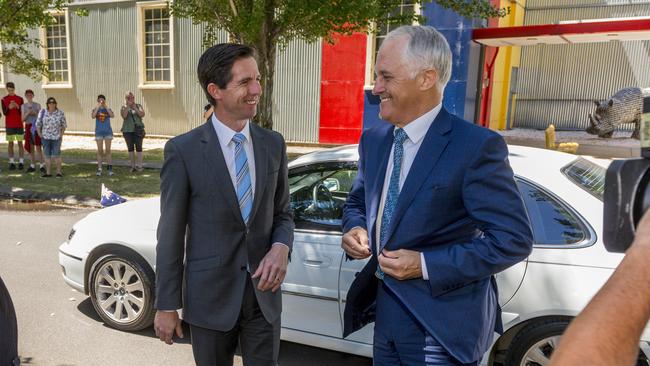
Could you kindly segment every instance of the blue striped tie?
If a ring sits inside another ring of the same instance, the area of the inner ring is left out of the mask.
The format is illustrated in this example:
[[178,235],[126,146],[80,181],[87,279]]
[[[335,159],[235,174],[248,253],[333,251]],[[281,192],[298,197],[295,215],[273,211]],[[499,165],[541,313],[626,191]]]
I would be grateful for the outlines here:
[[249,169],[247,156],[243,144],[246,140],[246,137],[242,133],[238,133],[233,136],[232,140],[235,144],[235,156],[236,178],[236,189],[238,202],[242,217],[245,223],[248,223],[249,217],[252,209],[253,199],[251,178]]
[[[396,207],[400,191],[399,186],[403,153],[403,142],[409,137],[403,129],[399,128],[395,130],[393,153],[393,168],[391,174],[383,211],[380,232],[380,242],[378,255],[386,243],[388,231],[389,229],[393,213]],[[380,279],[384,279],[384,274],[378,264],[375,275]]]

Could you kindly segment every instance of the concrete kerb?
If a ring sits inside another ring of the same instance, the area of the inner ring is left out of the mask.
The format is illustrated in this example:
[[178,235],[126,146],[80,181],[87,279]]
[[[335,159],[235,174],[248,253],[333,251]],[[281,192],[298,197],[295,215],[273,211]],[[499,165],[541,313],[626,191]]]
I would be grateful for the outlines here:
[[4,186],[0,186],[0,197],[22,201],[32,202],[36,201],[40,202],[47,201],[54,203],[59,203],[74,206],[82,206],[100,208],[101,206],[99,200],[90,198],[73,195],[67,195],[52,193],[37,192],[14,187]]

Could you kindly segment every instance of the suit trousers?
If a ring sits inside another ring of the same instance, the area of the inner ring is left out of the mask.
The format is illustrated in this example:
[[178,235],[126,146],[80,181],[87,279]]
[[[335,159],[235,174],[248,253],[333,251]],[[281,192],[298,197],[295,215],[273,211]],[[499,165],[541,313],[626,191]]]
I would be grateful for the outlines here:
[[239,317],[233,329],[224,332],[190,325],[191,340],[194,357],[197,366],[232,366],[236,349],[239,341],[244,366],[277,366],[280,342],[280,319],[270,324],[264,317],[259,306],[254,290],[252,281],[248,273],[242,306]]
[[374,331],[373,362],[374,366],[394,366],[398,365],[409,366],[473,366],[478,365],[478,361],[470,364],[463,364],[456,361],[439,342],[423,328],[406,307],[390,290],[383,281],[379,281],[377,294],[376,313],[376,319]]

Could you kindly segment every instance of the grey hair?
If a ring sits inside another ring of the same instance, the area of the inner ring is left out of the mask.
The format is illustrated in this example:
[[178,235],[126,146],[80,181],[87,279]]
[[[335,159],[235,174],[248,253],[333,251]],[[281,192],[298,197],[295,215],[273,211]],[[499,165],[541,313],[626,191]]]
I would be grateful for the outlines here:
[[386,36],[386,40],[401,36],[407,36],[409,40],[404,50],[403,59],[413,79],[421,71],[429,69],[435,69],[438,75],[438,80],[437,84],[440,92],[443,91],[451,76],[452,54],[448,43],[444,36],[434,28],[430,26],[418,26],[406,25],[399,27],[391,32]]

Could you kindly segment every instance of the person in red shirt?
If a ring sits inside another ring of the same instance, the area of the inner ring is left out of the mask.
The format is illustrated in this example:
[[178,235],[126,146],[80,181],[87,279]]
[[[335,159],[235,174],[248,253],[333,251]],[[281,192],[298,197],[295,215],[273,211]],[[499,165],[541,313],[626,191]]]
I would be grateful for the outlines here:
[[24,166],[24,152],[23,147],[24,133],[21,112],[21,107],[23,103],[23,98],[15,94],[15,86],[13,82],[7,82],[6,85],[7,95],[1,99],[2,109],[5,116],[5,121],[6,139],[8,143],[9,170],[16,170],[16,165],[14,159],[14,142],[18,143],[19,157],[18,169],[22,170]]

